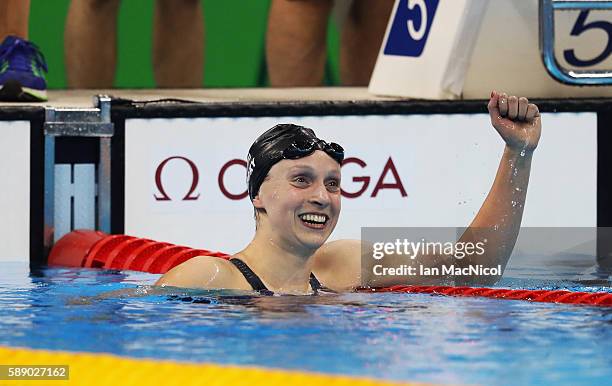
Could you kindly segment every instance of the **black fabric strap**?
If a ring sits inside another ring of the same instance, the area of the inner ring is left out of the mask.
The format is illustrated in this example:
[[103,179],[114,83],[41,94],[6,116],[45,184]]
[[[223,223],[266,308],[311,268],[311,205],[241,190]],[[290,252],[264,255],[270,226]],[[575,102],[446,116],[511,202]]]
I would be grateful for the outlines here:
[[258,292],[266,291],[270,292],[258,276],[241,260],[238,258],[233,258],[229,260],[239,269],[239,270],[244,276],[247,281],[255,291],[260,291]]
[[[238,269],[243,275],[247,281],[251,286],[254,290],[264,294],[272,294],[261,280],[240,258],[236,258],[229,259]],[[334,292],[321,285],[319,281],[313,273],[311,273],[309,281],[310,285],[312,289],[315,294],[320,290],[328,292]]]
[[315,294],[317,294],[319,291],[331,293],[335,293],[337,292],[327,287],[323,286],[313,273],[311,273],[310,278],[310,284]]
[[312,289],[315,293],[319,290],[323,288],[321,284],[314,274],[315,273],[311,273],[310,275],[310,279],[309,281]]

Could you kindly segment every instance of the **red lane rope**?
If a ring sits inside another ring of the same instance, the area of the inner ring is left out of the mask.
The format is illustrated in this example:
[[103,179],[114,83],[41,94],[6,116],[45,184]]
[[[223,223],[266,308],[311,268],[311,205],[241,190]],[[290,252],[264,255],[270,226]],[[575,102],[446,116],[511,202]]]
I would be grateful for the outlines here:
[[[67,234],[58,241],[49,255],[48,264],[52,266],[59,266],[129,270],[163,274],[178,265],[196,256],[212,256],[227,259],[231,256],[221,252],[193,248],[124,235],[106,235],[100,232],[81,230]],[[360,289],[359,292],[378,292],[419,293],[453,296],[465,296],[552,303],[575,304],[612,307],[612,293],[600,292],[578,292],[563,290],[536,290],[466,287],[444,286],[415,286],[397,285],[392,287]]]
[[454,296],[486,297],[499,299],[520,300],[536,302],[571,304],[576,304],[612,307],[612,293],[600,292],[579,292],[563,290],[541,290],[507,289],[479,288],[469,287],[435,286],[405,286],[399,285],[390,287],[367,289],[360,289],[360,292],[379,292],[412,293],[421,293]]

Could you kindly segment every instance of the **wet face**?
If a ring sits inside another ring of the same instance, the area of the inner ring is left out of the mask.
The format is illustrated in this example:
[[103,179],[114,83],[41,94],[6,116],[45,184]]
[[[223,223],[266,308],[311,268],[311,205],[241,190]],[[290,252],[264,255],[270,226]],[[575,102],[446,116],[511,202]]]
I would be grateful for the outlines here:
[[274,238],[288,248],[298,248],[317,249],[327,240],[337,223],[340,211],[340,165],[325,153],[317,150],[307,157],[294,160],[283,160],[275,164],[270,170],[256,197],[253,202],[256,208],[263,209],[265,213],[260,213],[260,225],[272,234]]

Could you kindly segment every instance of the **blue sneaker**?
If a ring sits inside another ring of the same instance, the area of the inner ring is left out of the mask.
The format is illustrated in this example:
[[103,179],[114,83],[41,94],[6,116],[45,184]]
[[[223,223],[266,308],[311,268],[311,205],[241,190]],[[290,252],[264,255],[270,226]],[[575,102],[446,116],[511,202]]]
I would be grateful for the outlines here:
[[19,101],[23,102],[46,101],[47,99],[45,74],[47,71],[47,67],[44,57],[36,45],[32,43],[14,36],[7,36],[0,46],[0,100],[5,101]]

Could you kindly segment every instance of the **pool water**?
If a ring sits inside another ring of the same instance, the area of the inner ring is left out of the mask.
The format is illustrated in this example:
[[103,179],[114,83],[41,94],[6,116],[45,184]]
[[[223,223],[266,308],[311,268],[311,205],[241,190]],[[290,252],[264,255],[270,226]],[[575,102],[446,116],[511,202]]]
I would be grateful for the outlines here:
[[[259,366],[442,384],[533,385],[603,385],[612,383],[612,308],[538,303],[480,298],[463,298],[401,293],[352,293],[324,296],[287,296],[259,297],[247,292],[171,290],[164,294],[99,299],[92,296],[113,290],[138,287],[142,293],[160,276],[146,273],[83,269],[45,268],[31,272],[24,263],[0,263],[0,345],[59,350],[112,353],[123,356]],[[499,287],[557,289],[612,292],[609,273],[596,268],[593,261],[580,256],[551,262],[529,256],[514,256]]]

